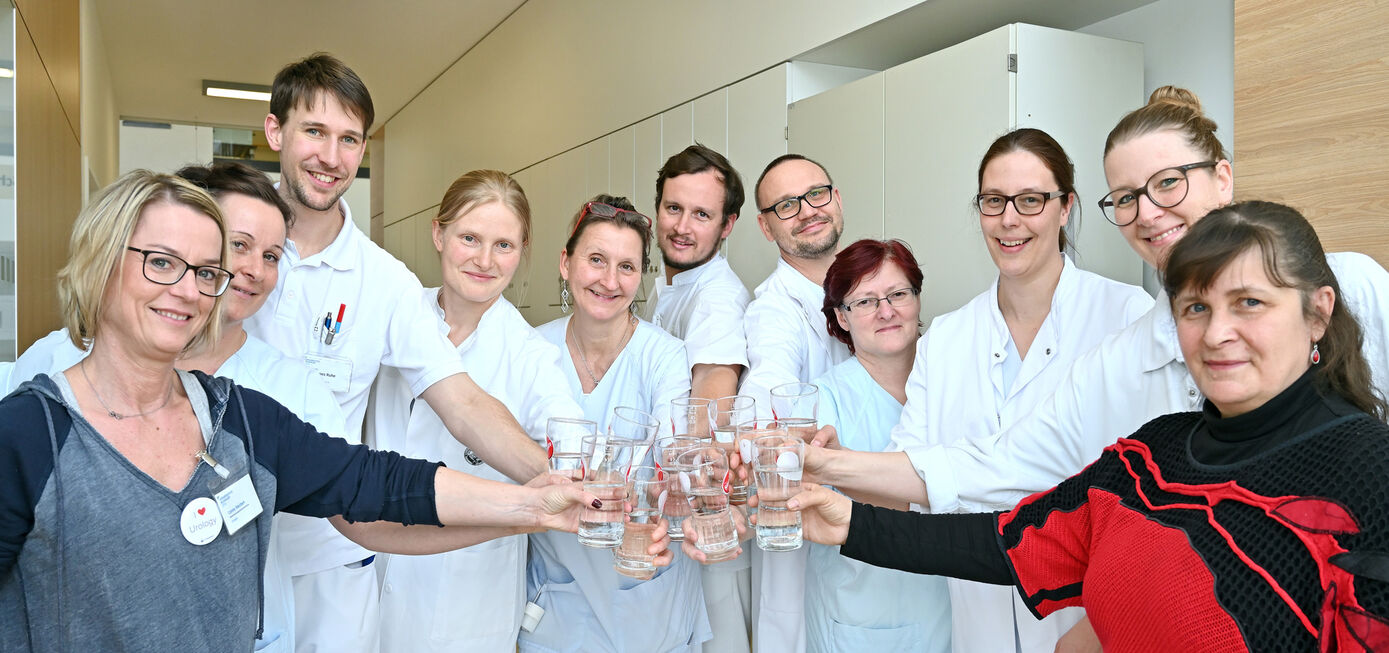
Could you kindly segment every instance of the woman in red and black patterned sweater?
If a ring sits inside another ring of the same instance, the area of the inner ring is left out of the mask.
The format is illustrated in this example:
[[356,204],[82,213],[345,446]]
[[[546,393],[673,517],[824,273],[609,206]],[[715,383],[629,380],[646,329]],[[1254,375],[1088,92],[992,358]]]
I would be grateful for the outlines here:
[[1207,399],[1203,412],[1161,416],[1105,450],[1098,460],[1054,489],[1034,495],[1007,513],[964,515],[907,513],[866,506],[811,484],[790,505],[802,509],[807,537],[826,544],[842,544],[842,554],[880,566],[1016,586],[1037,615],[1083,604],[1106,651],[1389,651],[1389,435],[1383,398],[1371,394],[1369,369],[1360,353],[1361,329],[1337,299],[1339,288],[1312,227],[1296,211],[1274,203],[1252,202],[1227,206],[1206,216],[1171,251],[1164,280],[1186,364]]

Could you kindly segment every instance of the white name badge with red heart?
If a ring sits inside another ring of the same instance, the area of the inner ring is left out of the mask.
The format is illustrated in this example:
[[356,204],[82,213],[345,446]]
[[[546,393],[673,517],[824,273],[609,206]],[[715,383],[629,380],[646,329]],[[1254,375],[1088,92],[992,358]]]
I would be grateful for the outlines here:
[[180,525],[183,536],[192,544],[199,546],[207,544],[215,539],[222,530],[223,522],[222,514],[217,505],[210,497],[200,497],[193,500],[186,505],[182,512]]

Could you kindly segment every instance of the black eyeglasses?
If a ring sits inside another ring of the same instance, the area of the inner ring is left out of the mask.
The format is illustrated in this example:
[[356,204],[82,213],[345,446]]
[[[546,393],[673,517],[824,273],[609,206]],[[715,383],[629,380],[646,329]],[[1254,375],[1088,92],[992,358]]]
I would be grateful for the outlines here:
[[997,216],[1003,214],[1008,204],[1012,203],[1016,212],[1020,215],[1030,216],[1040,214],[1044,209],[1047,202],[1051,199],[1064,196],[1064,191],[1059,190],[1050,192],[1029,192],[1012,195],[990,194],[982,193],[977,195],[975,199],[979,212],[986,216]]
[[1213,167],[1217,166],[1217,161],[1202,161],[1161,170],[1150,177],[1142,188],[1134,189],[1120,189],[1113,191],[1101,199],[1098,204],[1107,219],[1116,226],[1122,227],[1132,223],[1137,217],[1140,196],[1146,195],[1153,204],[1160,208],[1170,208],[1182,202],[1189,192],[1188,171],[1195,169]]
[[173,285],[178,283],[189,269],[194,272],[195,285],[199,293],[211,297],[218,297],[225,292],[233,275],[227,270],[214,266],[192,266],[180,257],[165,252],[128,247],[127,250],[141,254],[143,258],[143,273],[146,279],[159,285]]
[[781,220],[788,220],[798,215],[801,210],[801,205],[803,201],[815,209],[829,204],[833,196],[833,185],[825,185],[812,188],[802,195],[781,200],[768,207],[759,209],[759,213],[773,212]]
[[868,297],[841,304],[841,308],[848,312],[859,314],[876,311],[879,307],[881,301],[886,301],[890,306],[895,307],[906,305],[910,299],[915,297],[919,294],[919,290],[909,287],[892,291],[885,297]]

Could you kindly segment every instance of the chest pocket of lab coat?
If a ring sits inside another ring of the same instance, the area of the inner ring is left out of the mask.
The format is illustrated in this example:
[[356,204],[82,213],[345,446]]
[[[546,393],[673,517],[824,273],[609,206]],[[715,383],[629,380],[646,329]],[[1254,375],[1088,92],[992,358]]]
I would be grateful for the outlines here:
[[877,628],[851,625],[833,621],[829,632],[832,642],[831,650],[840,651],[915,651],[924,650],[928,644],[926,630],[920,623],[911,623],[896,627]]
[[466,642],[477,650],[510,650],[514,647],[520,624],[520,616],[525,603],[525,559],[527,540],[525,536],[508,536],[444,554],[437,599],[432,606],[437,611],[431,634],[434,643],[453,644]]

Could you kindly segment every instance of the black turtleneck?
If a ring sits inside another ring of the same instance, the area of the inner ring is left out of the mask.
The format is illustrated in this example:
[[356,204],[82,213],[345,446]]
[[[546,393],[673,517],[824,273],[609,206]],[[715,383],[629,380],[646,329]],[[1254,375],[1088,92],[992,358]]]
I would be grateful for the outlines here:
[[1314,379],[1316,368],[1311,368],[1279,394],[1254,410],[1229,418],[1222,418],[1219,409],[1208,399],[1205,403],[1201,422],[1190,437],[1189,450],[1194,460],[1204,465],[1228,465],[1243,462],[1301,436],[1306,436],[1337,418],[1361,412],[1342,398],[1335,396],[1328,398],[1318,393]]

